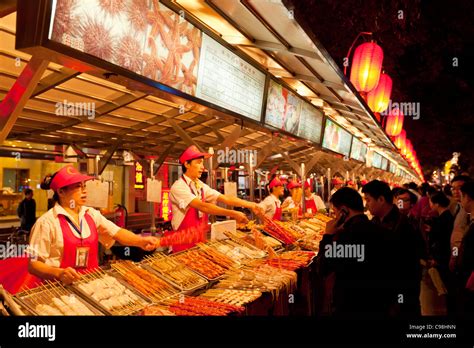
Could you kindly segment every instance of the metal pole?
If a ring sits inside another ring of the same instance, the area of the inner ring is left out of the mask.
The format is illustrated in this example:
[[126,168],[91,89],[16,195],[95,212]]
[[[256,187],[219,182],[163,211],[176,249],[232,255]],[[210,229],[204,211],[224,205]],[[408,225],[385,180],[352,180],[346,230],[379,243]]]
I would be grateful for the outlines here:
[[[214,164],[213,161],[214,161],[213,156],[211,156],[209,159],[209,185],[211,188],[216,189],[215,178],[215,174],[213,164]],[[210,153],[212,155],[214,154],[214,151],[212,147],[210,147],[208,151],[208,153]]]
[[257,173],[257,181],[258,179],[257,183],[259,188],[259,197],[261,203],[262,200],[262,192],[261,181],[261,177],[260,173]]
[[[150,231],[152,236],[155,236],[156,234],[156,226],[155,207],[155,202],[150,202],[151,218],[151,224]],[[153,175],[154,167],[154,163],[155,163],[154,159],[151,159],[150,164],[150,177],[153,181],[154,179],[154,173]],[[148,186],[147,189],[149,189]]]
[[[305,164],[303,163],[301,163],[301,176],[303,191],[304,189],[304,185],[306,181]],[[306,208],[304,192],[303,193],[301,198],[302,212],[303,214],[306,213]]]
[[331,195],[331,186],[330,188],[331,182],[331,170],[329,167],[327,170],[327,177],[328,183],[327,185],[328,189],[327,202],[327,206],[329,207]]
[[[250,197],[250,201],[254,202],[255,197],[254,196],[254,168],[253,164],[254,162],[253,153],[250,153],[249,158],[249,167],[248,165],[249,171],[249,183]],[[251,218],[254,219],[254,215],[252,211],[251,212]]]

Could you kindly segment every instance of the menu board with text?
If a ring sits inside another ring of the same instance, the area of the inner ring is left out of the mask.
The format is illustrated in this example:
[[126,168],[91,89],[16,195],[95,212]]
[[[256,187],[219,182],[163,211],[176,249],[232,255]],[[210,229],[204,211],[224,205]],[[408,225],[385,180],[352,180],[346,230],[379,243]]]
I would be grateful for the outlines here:
[[329,119],[327,118],[324,132],[324,136],[322,146],[325,148],[343,155],[349,156],[350,152],[352,139],[352,135],[341,127]]
[[210,102],[258,121],[260,121],[261,112],[265,83],[265,75],[260,71],[214,40],[205,34],[203,34],[197,82],[197,87],[196,96]]
[[368,148],[366,144],[355,137],[353,137],[350,157],[354,159],[363,162],[367,161],[366,160],[367,152]]
[[379,153],[375,152],[374,153],[372,159],[372,167],[378,168],[380,169],[382,165],[382,157]]

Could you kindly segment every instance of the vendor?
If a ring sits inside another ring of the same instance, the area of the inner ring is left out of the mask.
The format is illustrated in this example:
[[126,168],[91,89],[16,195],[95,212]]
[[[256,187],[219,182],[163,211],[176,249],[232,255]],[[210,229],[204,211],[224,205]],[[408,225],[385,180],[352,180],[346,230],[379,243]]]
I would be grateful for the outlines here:
[[344,181],[340,178],[338,177],[336,177],[332,179],[332,182],[333,188],[330,193],[331,196],[344,185]]
[[[216,205],[217,202],[230,206],[247,208],[252,210],[255,214],[260,215],[264,213],[256,203],[246,201],[233,196],[225,195],[211,188],[199,179],[204,170],[204,159],[213,156],[208,153],[200,152],[194,145],[187,148],[178,159],[182,166],[183,175],[173,184],[170,190],[170,198],[172,205],[172,220],[171,222],[173,230],[181,230],[195,227],[208,231],[208,214],[232,217],[239,223],[247,223],[248,219],[244,213],[234,210],[222,208]],[[193,246],[195,244],[181,244],[173,246],[173,252],[184,250]],[[206,235],[203,232],[203,240]]]
[[282,205],[282,210],[287,210],[294,209],[300,207],[301,203],[301,187],[302,187],[301,183],[300,183],[296,181],[291,181],[287,186],[288,191],[289,189],[290,194],[284,201]]
[[316,214],[319,210],[325,210],[326,208],[325,204],[320,196],[312,192],[311,185],[309,182],[305,182],[304,188],[305,202],[306,213],[312,215]]
[[269,184],[269,189],[270,193],[260,204],[264,211],[265,216],[274,220],[281,221],[282,213],[282,209],[286,206],[281,204],[280,198],[284,193],[284,188],[283,184],[279,179],[275,177]]
[[105,218],[98,210],[85,206],[87,196],[85,182],[94,178],[80,173],[73,166],[67,165],[54,174],[46,177],[41,185],[42,189],[50,189],[54,191],[55,205],[38,219],[32,229],[28,252],[30,256],[28,271],[41,279],[60,279],[65,285],[80,279],[80,273],[98,268],[98,243],[101,242],[106,248],[110,248],[115,241],[127,246],[136,246],[148,251],[156,249],[159,245],[159,239],[152,237],[143,237],[121,228]]

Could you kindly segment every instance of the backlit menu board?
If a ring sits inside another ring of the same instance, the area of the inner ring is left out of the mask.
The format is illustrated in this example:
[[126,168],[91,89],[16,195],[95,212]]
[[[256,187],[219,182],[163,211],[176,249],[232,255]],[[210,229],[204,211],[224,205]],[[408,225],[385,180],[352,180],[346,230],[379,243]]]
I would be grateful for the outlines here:
[[272,126],[316,143],[320,143],[322,127],[323,116],[322,112],[307,102],[300,98],[291,91],[274,81],[270,79],[267,101],[265,116],[265,123]]
[[205,34],[203,34],[198,74],[196,96],[210,102],[258,121],[260,121],[261,110],[262,106],[265,83],[265,75],[257,69]]
[[368,148],[366,144],[355,137],[353,137],[350,157],[356,160],[363,162],[365,162]]
[[265,74],[210,37],[186,20],[184,16],[174,12],[158,1],[141,1],[129,0],[113,1],[91,0],[83,1],[58,0],[53,1],[49,39],[105,61],[183,92],[260,122],[266,78]]
[[384,157],[382,155],[382,160],[380,169],[385,170],[387,170],[388,160]]
[[329,119],[327,119],[325,124],[324,135],[322,146],[327,149],[344,155],[349,156],[350,152],[352,139],[352,135]]
[[379,153],[375,152],[374,153],[372,159],[372,167],[379,168],[379,170],[382,166],[382,157]]
[[389,172],[390,172],[395,174],[396,170],[396,164],[390,161],[389,164]]

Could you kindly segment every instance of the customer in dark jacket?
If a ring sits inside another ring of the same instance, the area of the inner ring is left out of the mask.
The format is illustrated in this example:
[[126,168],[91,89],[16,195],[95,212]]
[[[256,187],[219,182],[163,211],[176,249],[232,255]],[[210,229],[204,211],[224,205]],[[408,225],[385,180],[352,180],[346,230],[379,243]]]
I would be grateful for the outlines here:
[[424,243],[421,235],[412,226],[407,217],[400,213],[398,209],[393,203],[393,196],[388,184],[377,180],[373,180],[364,186],[363,191],[368,209],[373,216],[372,221],[383,230],[384,245],[382,246],[384,250],[386,270],[381,279],[387,286],[388,296],[387,300],[391,315],[411,317],[421,315],[419,296],[420,296],[421,268],[420,261],[423,254]]
[[474,317],[474,221],[472,217],[474,214],[474,182],[471,181],[464,184],[461,188],[462,197],[461,198],[461,203],[465,211],[470,214],[471,218],[468,230],[464,236],[461,243],[461,251],[460,256],[461,260],[460,267],[461,275],[464,285],[463,308],[464,314],[470,317]]
[[357,317],[366,316],[371,317],[385,313],[385,309],[381,300],[379,273],[378,267],[382,264],[380,254],[380,233],[363,212],[363,203],[362,198],[356,190],[345,186],[333,194],[330,201],[336,215],[335,219],[329,222],[319,248],[319,253],[318,257],[320,276],[324,277],[325,300],[326,310],[325,314],[348,317]]
[[17,213],[20,218],[20,223],[21,229],[26,231],[30,231],[36,221],[36,203],[33,197],[33,191],[28,188],[24,190],[25,197],[20,203],[17,210]]

